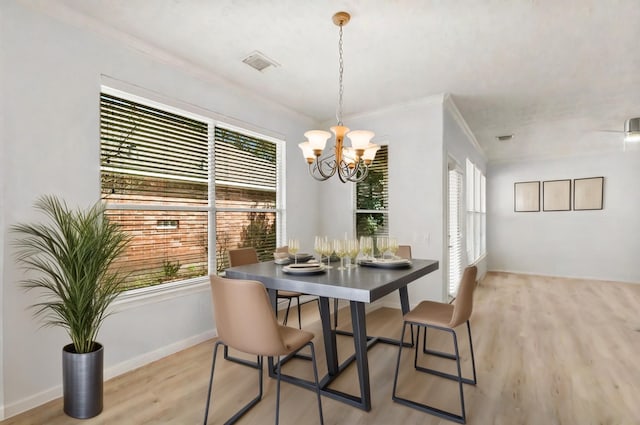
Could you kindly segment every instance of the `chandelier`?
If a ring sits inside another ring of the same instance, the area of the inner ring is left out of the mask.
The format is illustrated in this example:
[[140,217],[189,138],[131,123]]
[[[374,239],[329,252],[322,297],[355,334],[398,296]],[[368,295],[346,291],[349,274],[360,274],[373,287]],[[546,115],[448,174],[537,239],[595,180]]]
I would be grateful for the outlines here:
[[[339,40],[338,44],[339,58],[339,81],[338,104],[336,113],[337,125],[330,128],[335,136],[335,142],[334,151],[326,156],[322,156],[327,141],[331,136],[330,132],[322,130],[311,130],[304,133],[308,141],[298,144],[309,167],[309,172],[316,180],[323,181],[328,179],[337,173],[342,182],[361,182],[367,177],[369,167],[373,161],[379,146],[370,142],[374,135],[372,131],[362,130],[351,131],[342,123],[343,95],[343,74],[344,70],[343,55],[343,26],[349,22],[351,16],[346,12],[339,12],[333,15],[333,23],[339,27]],[[352,145],[345,148],[344,143],[345,134],[349,139]]]

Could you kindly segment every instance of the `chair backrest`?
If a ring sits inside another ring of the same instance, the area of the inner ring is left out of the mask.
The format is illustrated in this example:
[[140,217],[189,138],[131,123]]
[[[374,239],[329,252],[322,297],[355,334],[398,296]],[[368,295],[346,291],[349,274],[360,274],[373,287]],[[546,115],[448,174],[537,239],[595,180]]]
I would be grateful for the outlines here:
[[398,249],[397,254],[400,257],[404,259],[412,259],[411,249],[411,245],[398,245]]
[[287,354],[288,350],[284,344],[267,292],[263,284],[257,281],[224,278],[210,274],[210,280],[215,322],[218,335],[225,344],[240,351],[253,355],[276,356]]
[[461,280],[456,298],[454,302],[454,309],[450,325],[452,328],[466,322],[469,318],[472,312],[473,304],[473,293],[476,286],[477,266],[468,266],[465,269]]
[[245,248],[241,248],[233,249],[228,250],[228,257],[229,263],[231,267],[239,266],[249,264],[254,264],[259,262],[259,261],[256,249],[252,247]]

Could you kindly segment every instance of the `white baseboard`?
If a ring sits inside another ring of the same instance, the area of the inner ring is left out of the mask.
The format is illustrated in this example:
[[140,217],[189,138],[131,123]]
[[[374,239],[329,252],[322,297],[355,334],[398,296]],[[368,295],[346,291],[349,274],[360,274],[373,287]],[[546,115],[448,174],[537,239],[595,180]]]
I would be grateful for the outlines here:
[[594,277],[590,276],[571,276],[567,275],[551,274],[536,272],[531,272],[510,270],[496,269],[487,270],[487,273],[493,272],[498,273],[507,273],[524,275],[531,276],[537,276],[553,278],[573,279],[598,281],[607,282],[631,283],[636,284],[640,283],[640,282],[631,280],[620,279],[614,278]]
[[[137,356],[104,369],[104,377],[105,381],[175,353],[217,336],[217,331],[214,329],[202,333]],[[62,397],[62,385],[58,385],[46,390],[10,404],[4,406],[0,406],[0,419],[5,419],[41,405],[57,398]]]
[[104,374],[104,379],[107,380],[155,361],[190,347],[217,336],[217,331],[214,329],[205,332],[171,344],[122,362],[105,369]]

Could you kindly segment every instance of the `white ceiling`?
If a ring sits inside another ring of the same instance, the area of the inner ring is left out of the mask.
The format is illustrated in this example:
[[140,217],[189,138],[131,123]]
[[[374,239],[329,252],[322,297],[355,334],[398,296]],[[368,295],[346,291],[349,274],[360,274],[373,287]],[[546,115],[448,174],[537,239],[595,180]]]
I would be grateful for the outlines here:
[[[75,14],[75,19],[89,19],[92,28],[108,31],[129,42],[145,42],[186,65],[219,76],[320,121],[334,117],[337,97],[337,49],[338,29],[330,19],[336,11],[347,10],[353,17],[344,30],[345,80],[345,125],[349,114],[369,111],[440,93],[449,93],[491,161],[622,150],[622,134],[597,130],[622,130],[625,119],[640,115],[640,0],[341,0],[87,0],[29,0],[33,5],[58,13]],[[281,65],[261,73],[242,63],[243,58],[257,49]],[[498,142],[494,136],[514,133],[512,142]]]

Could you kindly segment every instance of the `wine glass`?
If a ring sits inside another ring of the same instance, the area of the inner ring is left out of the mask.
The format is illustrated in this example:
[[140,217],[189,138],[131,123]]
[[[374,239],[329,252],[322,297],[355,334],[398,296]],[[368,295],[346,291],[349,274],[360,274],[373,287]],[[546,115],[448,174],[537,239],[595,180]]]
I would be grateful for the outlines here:
[[393,257],[394,258],[395,258],[399,248],[397,239],[395,238],[389,238],[388,241],[388,249],[391,253]]
[[324,238],[321,236],[316,236],[315,239],[314,244],[314,248],[315,252],[319,255],[319,260],[321,264],[322,262],[323,248],[323,244]]
[[361,236],[360,243],[360,248],[365,258],[365,259],[369,259],[373,252],[373,239],[370,237],[365,236]]
[[322,242],[322,254],[326,256],[327,260],[327,264],[326,268],[329,269],[333,268],[330,264],[330,258],[333,252],[333,248],[332,245],[329,240],[325,237]]
[[358,239],[352,239],[348,241],[348,254],[350,261],[350,267],[357,267],[356,259],[358,254],[360,250]]
[[384,260],[384,255],[387,250],[388,246],[388,238],[385,236],[379,236],[376,241],[377,251],[378,249],[378,254],[382,260],[383,258]]
[[334,240],[333,243],[333,250],[340,259],[340,265],[337,270],[345,270],[343,263],[344,258],[346,255],[345,242],[347,241],[339,240]]
[[297,264],[297,255],[296,255],[299,250],[299,241],[296,239],[289,239],[288,246],[288,252],[294,256],[294,264]]

